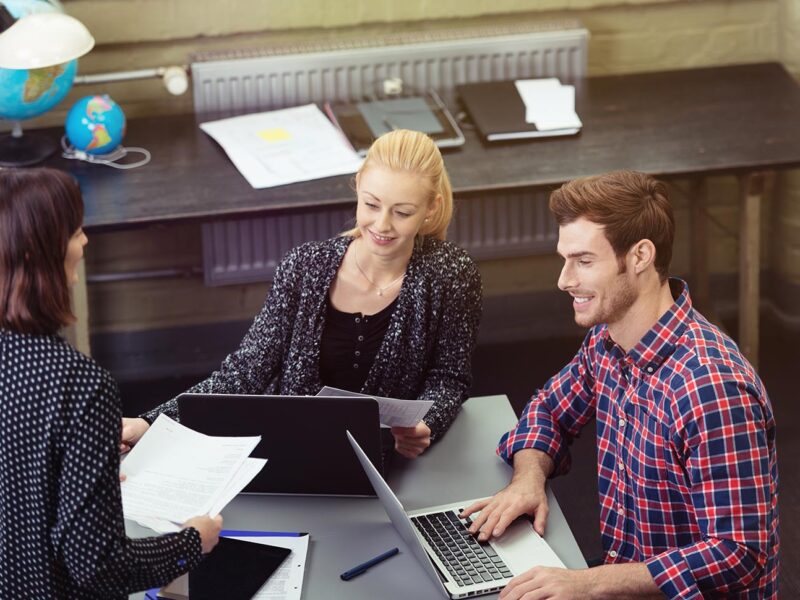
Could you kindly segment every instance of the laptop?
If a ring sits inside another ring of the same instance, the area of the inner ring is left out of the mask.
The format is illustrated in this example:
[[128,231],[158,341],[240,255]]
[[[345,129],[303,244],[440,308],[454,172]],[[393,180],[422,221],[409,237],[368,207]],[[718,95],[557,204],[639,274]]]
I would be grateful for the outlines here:
[[356,432],[373,464],[381,465],[381,446],[378,404],[374,398],[348,397],[242,395],[210,394],[181,394],[177,399],[181,424],[196,431],[213,436],[261,436],[261,441],[250,456],[269,459],[266,466],[243,491],[247,493],[354,496],[374,496],[373,488],[343,435],[346,430]]
[[539,130],[535,124],[526,122],[526,108],[513,80],[485,82],[457,85],[456,90],[462,105],[483,138],[489,142],[534,138],[542,138],[574,135],[580,132],[580,127],[544,130]]
[[502,536],[489,542],[479,542],[468,531],[473,516],[465,520],[457,518],[462,510],[479,499],[474,499],[407,512],[353,435],[348,430],[347,437],[395,528],[411,550],[415,557],[440,589],[445,598],[468,598],[500,591],[515,576],[535,566],[566,567],[527,519],[519,519],[510,525]]

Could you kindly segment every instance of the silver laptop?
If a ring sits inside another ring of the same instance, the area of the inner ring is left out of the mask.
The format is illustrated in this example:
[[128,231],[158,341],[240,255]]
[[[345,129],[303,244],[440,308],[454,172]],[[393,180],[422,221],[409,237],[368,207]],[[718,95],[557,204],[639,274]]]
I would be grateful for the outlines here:
[[444,597],[465,598],[496,592],[504,588],[510,579],[537,565],[559,567],[565,566],[541,536],[536,533],[531,523],[525,520],[515,520],[502,536],[487,543],[479,541],[467,531],[472,519],[464,520],[457,518],[461,511],[478,499],[406,512],[401,503],[349,431],[347,436],[365,472],[394,526],[420,563],[441,590]]

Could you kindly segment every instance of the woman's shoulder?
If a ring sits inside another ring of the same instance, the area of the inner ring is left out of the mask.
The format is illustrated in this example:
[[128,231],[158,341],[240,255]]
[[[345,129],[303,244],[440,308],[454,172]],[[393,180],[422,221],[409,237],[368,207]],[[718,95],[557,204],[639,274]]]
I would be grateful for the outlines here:
[[446,279],[455,278],[461,280],[475,280],[479,285],[480,275],[476,263],[466,250],[450,241],[433,238],[426,238],[423,242],[418,254],[420,264],[424,270],[433,276]]
[[330,266],[334,261],[338,264],[352,239],[347,236],[340,236],[321,241],[312,241],[304,243],[289,250],[281,261],[281,265],[285,271],[293,271],[299,269],[306,270],[310,268],[325,268]]

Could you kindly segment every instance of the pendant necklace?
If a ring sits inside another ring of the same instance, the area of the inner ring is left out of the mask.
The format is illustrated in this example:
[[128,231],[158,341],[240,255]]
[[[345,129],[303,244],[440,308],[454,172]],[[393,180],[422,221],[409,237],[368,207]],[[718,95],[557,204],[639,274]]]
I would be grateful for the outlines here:
[[356,265],[358,270],[361,274],[373,287],[377,289],[377,295],[382,297],[385,291],[389,289],[405,277],[405,271],[396,279],[382,287],[379,286],[369,278],[361,267],[358,256],[357,244],[354,248],[354,256]]

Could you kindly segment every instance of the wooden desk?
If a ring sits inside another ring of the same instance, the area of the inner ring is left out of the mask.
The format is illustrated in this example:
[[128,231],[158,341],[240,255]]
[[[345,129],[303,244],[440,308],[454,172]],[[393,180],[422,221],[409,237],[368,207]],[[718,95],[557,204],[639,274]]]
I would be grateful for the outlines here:
[[[456,195],[466,202],[472,193],[553,187],[571,179],[618,169],[640,170],[665,178],[694,178],[697,182],[693,204],[693,295],[699,307],[708,305],[704,175],[733,174],[740,178],[740,347],[757,366],[759,277],[759,206],[767,173],[800,165],[800,88],[779,63],[759,64],[589,78],[577,84],[577,109],[585,125],[582,133],[577,137],[487,145],[467,130],[465,147],[447,153],[445,159]],[[56,158],[48,163],[71,171],[81,181],[86,201],[86,227],[89,232],[149,224],[192,220],[203,221],[341,205],[354,201],[349,177],[339,177],[262,190],[252,189],[216,144],[197,128],[194,115],[131,120],[124,143],[149,148],[154,158],[145,168],[122,171]]]

